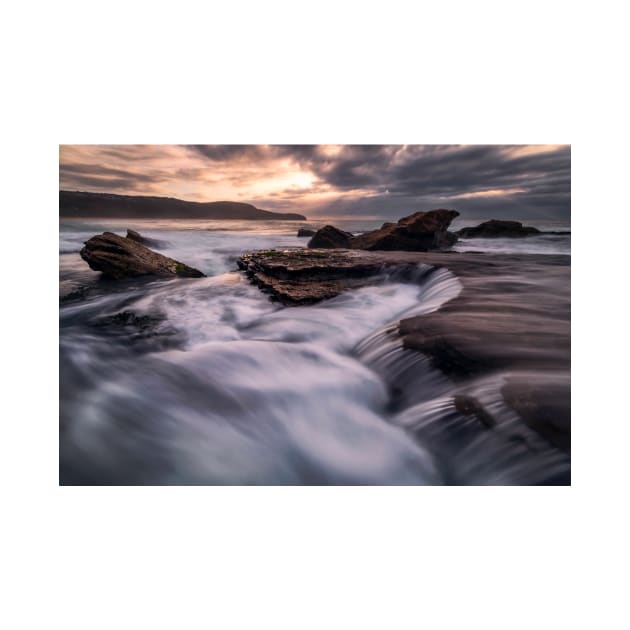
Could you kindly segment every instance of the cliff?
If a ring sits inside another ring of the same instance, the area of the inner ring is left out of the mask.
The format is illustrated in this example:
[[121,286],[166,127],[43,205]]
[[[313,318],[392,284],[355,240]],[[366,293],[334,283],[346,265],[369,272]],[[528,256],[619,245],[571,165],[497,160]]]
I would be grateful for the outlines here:
[[165,197],[135,196],[74,191],[59,191],[59,216],[69,218],[127,218],[212,219],[261,220],[305,220],[305,216],[295,213],[279,213],[262,210],[246,203],[224,201],[214,202],[193,202]]

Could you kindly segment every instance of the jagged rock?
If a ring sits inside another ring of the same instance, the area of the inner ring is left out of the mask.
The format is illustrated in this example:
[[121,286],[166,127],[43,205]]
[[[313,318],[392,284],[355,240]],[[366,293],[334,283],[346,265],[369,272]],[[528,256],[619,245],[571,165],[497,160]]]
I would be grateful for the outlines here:
[[308,244],[308,248],[320,248],[324,249],[345,248],[350,248],[350,240],[354,237],[351,233],[343,231],[331,225],[326,225],[315,233],[315,234]]
[[142,235],[136,231],[131,229],[127,229],[127,233],[126,238],[130,239],[144,245],[148,247],[163,247],[166,243],[163,241],[157,239],[153,239],[146,237]]
[[455,210],[438,209],[427,212],[417,212],[401,219],[395,224],[385,222],[381,228],[355,237],[351,241],[351,248],[356,249],[402,251],[427,251],[441,249],[449,247],[457,241],[457,236],[446,230],[453,219],[460,214]]
[[346,248],[350,249],[400,251],[426,251],[444,249],[449,247],[457,241],[457,236],[453,233],[447,231],[448,226],[459,214],[456,210],[437,209],[427,212],[418,212],[401,219],[396,223],[384,223],[381,228],[356,236],[349,234],[331,226],[326,226],[318,231],[308,245],[309,248]]
[[463,228],[455,233],[462,238],[518,238],[541,234],[537,228],[525,226],[520,222],[515,221],[495,220],[490,220],[474,227]]
[[129,238],[122,237],[110,232],[105,232],[101,235],[95,236],[88,240],[80,253],[81,257],[87,262],[91,269],[102,272],[106,276],[115,279],[147,275],[166,277],[201,277],[205,275],[200,271],[173,259],[162,255]]
[[300,228],[298,231],[297,236],[300,237],[310,237],[315,235],[316,231],[311,229],[304,228]]

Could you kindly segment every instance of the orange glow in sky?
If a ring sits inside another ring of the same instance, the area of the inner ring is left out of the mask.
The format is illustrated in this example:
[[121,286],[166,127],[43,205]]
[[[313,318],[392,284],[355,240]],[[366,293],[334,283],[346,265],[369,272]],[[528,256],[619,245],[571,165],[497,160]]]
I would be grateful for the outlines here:
[[434,207],[474,208],[483,214],[484,209],[498,208],[500,200],[517,204],[520,212],[537,211],[568,215],[570,204],[570,146],[564,145],[272,145],[60,145],[60,189],[136,195],[168,196],[193,201],[212,201],[227,200],[249,202],[263,209],[293,211],[321,215],[358,214],[374,216],[386,216]]

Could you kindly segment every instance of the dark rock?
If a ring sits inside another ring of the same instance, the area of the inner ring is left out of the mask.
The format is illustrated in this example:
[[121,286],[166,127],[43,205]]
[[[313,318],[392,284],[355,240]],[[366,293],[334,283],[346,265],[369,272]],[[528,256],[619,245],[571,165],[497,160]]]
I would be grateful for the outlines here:
[[492,417],[475,397],[460,394],[455,396],[453,401],[455,409],[464,415],[473,417],[483,426],[490,428],[496,425],[496,421]]
[[315,235],[317,231],[310,229],[304,228],[300,228],[298,231],[297,236],[300,237],[310,237]]
[[457,235],[447,231],[448,226],[459,213],[453,210],[438,209],[427,212],[418,212],[399,220],[396,224],[386,223],[378,230],[368,232],[353,238],[350,245],[354,249],[404,251],[427,251],[446,248],[454,244],[457,240]]
[[204,277],[203,273],[178,261],[153,251],[132,239],[119,236],[110,232],[106,232],[101,235],[94,236],[86,242],[84,247],[80,252],[81,257],[87,262],[91,269],[102,272],[105,276],[116,279],[145,275],[165,277]]
[[308,248],[320,248],[324,249],[339,248],[350,248],[350,241],[353,237],[353,234],[340,230],[332,225],[327,225],[319,230],[318,230],[308,244]]
[[525,226],[520,222],[515,221],[491,220],[474,227],[463,228],[455,233],[462,238],[519,238],[542,234],[537,228]]
[[127,232],[126,237],[137,242],[144,244],[146,239],[143,237],[136,231],[127,228]]
[[135,230],[127,229],[127,233],[126,238],[127,238],[142,244],[148,247],[164,247],[166,244],[166,242],[161,240],[148,238],[143,236]]
[[125,310],[114,315],[104,317],[97,320],[96,325],[101,326],[132,326],[141,330],[146,330],[154,328],[165,320],[165,317],[160,315],[138,315],[132,311]]
[[61,304],[62,303],[81,300],[85,299],[91,287],[85,286],[81,286],[74,290],[70,291],[70,292],[60,296],[59,300]]
[[381,228],[355,236],[337,229],[332,226],[327,226],[318,231],[308,245],[309,248],[343,248],[376,251],[426,251],[443,249],[452,246],[457,240],[457,235],[446,230],[451,222],[459,213],[453,210],[438,209],[427,212],[418,212],[401,219],[396,223],[384,223]]
[[334,297],[348,289],[365,286],[373,282],[373,278],[391,266],[395,265],[416,267],[415,261],[404,260],[390,260],[397,255],[390,255],[389,260],[378,254],[367,252],[355,252],[346,250],[325,252],[305,250],[275,251],[271,250],[242,255],[237,262],[240,269],[244,270],[249,279],[264,291],[271,294],[271,298],[289,306],[309,304]]
[[[419,351],[429,358],[432,365],[458,384],[466,384],[480,378],[503,376],[499,394],[508,406],[516,412],[527,426],[561,451],[568,452],[570,445],[570,362],[571,356],[570,313],[570,257],[558,255],[510,255],[486,254],[482,257],[456,253],[447,257],[442,254],[428,254],[423,259],[428,265],[441,263],[455,274],[463,285],[460,294],[442,306],[438,311],[402,320],[398,328],[405,348]],[[479,411],[470,401],[460,399],[455,401],[456,410],[466,415],[473,415],[484,424]]]
[[558,448],[566,452],[570,452],[571,432],[571,410],[570,377],[568,373],[559,375],[550,374],[536,375],[528,374],[526,378],[515,376],[509,377],[501,390],[505,401],[511,408],[515,410],[528,426],[539,433]]
[[161,313],[144,314],[140,315],[130,310],[125,310],[112,315],[98,317],[89,324],[100,329],[102,333],[110,336],[114,339],[122,339],[127,346],[131,346],[135,352],[143,352],[160,351],[182,347],[186,335],[169,324],[165,315]]
[[456,380],[483,373],[509,368],[529,371],[558,369],[567,371],[570,366],[570,257],[562,255],[488,254],[477,256],[456,253],[446,256],[439,254],[428,255],[423,259],[429,264],[436,264],[438,260],[458,277],[463,286],[461,293],[437,311],[402,321],[400,327],[405,347],[416,349],[432,357],[437,367]]

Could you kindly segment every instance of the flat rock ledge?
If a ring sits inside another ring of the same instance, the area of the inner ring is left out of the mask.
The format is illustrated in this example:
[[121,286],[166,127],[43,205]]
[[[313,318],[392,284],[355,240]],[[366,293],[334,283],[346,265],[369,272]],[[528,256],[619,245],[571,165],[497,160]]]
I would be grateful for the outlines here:
[[80,252],[81,257],[87,262],[91,269],[102,272],[104,276],[114,279],[119,279],[140,276],[175,277],[205,277],[202,272],[183,263],[155,252],[132,238],[123,237],[110,232],[105,233],[90,238]]
[[390,252],[386,253],[348,250],[309,250],[267,250],[245,254],[237,260],[238,266],[255,285],[265,292],[270,294],[272,300],[278,301],[287,306],[294,306],[310,304],[334,297],[346,290],[371,284],[375,277],[394,267],[402,269],[415,269],[417,265],[417,256],[403,252]]

